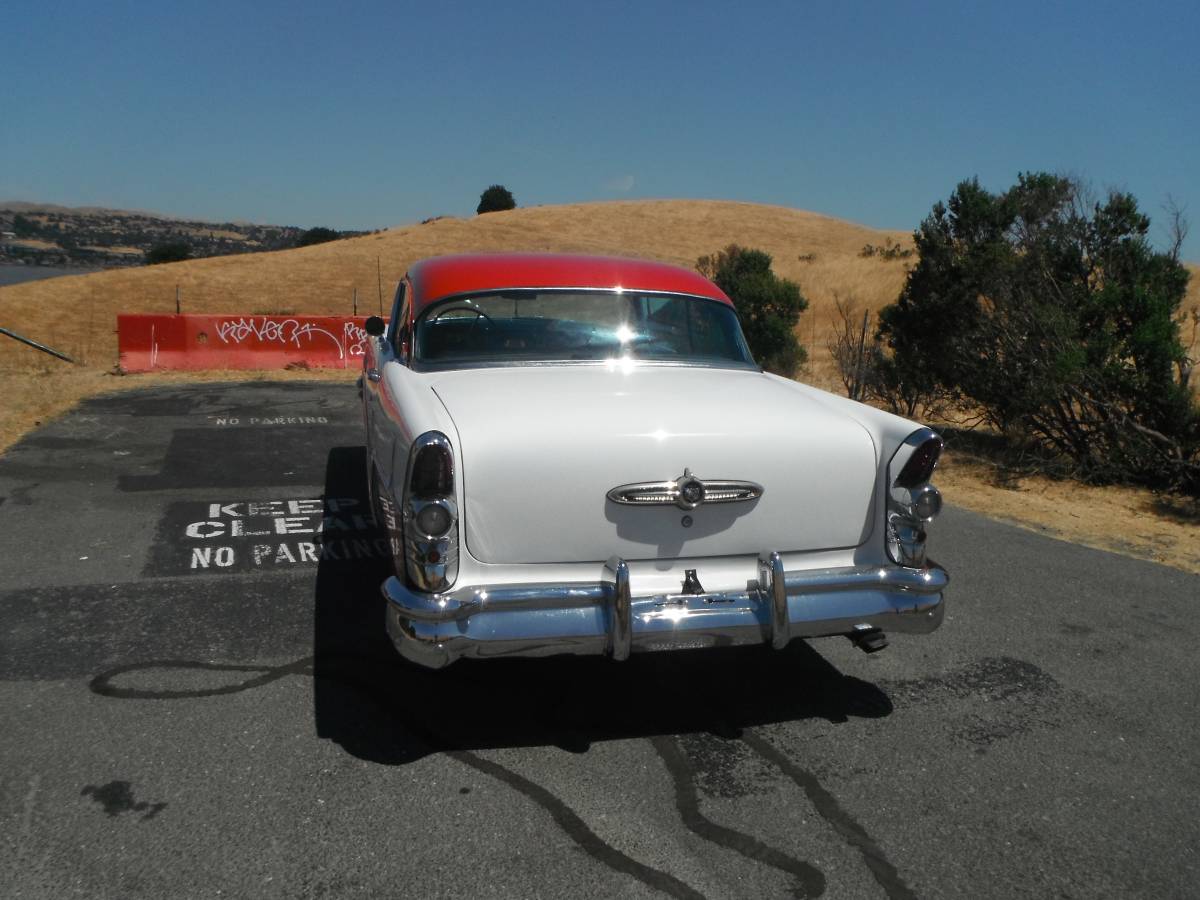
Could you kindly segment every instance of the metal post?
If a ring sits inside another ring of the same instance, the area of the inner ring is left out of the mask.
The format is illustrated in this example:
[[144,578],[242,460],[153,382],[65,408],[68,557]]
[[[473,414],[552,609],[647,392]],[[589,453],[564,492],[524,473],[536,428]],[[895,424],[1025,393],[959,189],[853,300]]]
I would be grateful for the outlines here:
[[8,336],[36,349],[49,354],[67,362],[74,363],[75,361],[70,357],[62,353],[33,340],[24,337],[0,326],[0,334]]
[[379,256],[377,256],[377,274],[379,297],[379,314],[381,318],[383,315],[382,288],[381,265]]
[[180,287],[178,283],[175,290],[175,295],[176,315],[180,314],[181,310],[180,291]]
[[357,317],[357,289],[356,286],[353,290],[353,315]]

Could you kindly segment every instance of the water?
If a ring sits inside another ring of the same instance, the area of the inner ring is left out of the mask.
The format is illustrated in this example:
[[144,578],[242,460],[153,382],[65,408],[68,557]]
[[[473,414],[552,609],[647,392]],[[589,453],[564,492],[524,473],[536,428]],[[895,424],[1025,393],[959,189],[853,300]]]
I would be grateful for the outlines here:
[[25,282],[69,275],[82,275],[100,270],[88,268],[39,266],[11,265],[0,265],[0,287],[17,284]]

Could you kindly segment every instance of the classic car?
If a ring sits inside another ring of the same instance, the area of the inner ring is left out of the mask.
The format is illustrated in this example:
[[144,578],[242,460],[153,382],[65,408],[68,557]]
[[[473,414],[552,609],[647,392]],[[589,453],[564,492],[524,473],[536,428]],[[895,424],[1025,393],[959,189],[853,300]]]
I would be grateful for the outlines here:
[[395,572],[383,582],[388,633],[403,658],[436,669],[462,658],[600,653],[621,661],[636,652],[759,643],[781,648],[794,638],[844,635],[868,653],[886,646],[886,632],[927,633],[941,625],[947,572],[926,557],[926,526],[941,509],[941,494],[929,483],[943,445],[936,433],[911,421],[763,371],[752,358],[731,299],[701,275],[678,267],[635,259],[549,254],[439,256],[413,265],[398,286],[389,320],[370,318],[362,384],[370,501],[390,540]]

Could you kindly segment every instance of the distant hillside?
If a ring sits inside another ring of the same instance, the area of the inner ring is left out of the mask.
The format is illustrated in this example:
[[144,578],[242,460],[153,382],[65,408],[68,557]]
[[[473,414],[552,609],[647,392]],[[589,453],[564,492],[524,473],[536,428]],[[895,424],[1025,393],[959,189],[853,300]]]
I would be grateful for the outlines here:
[[199,258],[284,249],[296,246],[306,231],[294,226],[260,225],[183,220],[148,212],[85,207],[75,208],[15,201],[0,202],[0,265],[24,265],[102,268],[143,265],[146,252],[157,246],[172,244],[185,246],[190,257]]

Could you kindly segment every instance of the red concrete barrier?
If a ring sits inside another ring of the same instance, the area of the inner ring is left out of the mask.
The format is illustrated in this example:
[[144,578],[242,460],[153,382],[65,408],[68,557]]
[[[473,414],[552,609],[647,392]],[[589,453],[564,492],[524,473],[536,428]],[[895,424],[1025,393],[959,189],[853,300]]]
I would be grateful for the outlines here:
[[118,314],[119,367],[125,372],[143,372],[158,369],[269,369],[293,366],[356,368],[360,366],[367,336],[363,328],[366,317],[341,316],[227,315],[195,315]]

